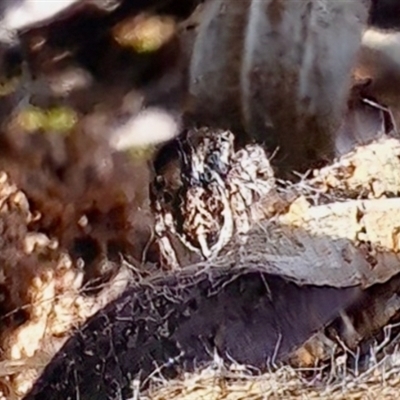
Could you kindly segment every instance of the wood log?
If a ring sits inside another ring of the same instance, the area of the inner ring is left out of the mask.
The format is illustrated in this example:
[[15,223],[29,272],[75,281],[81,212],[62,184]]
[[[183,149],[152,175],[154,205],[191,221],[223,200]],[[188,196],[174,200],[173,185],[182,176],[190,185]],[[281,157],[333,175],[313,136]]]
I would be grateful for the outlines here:
[[72,398],[105,400],[127,398],[132,394],[132,381],[138,378],[143,389],[153,374],[161,374],[165,377],[172,377],[183,371],[194,370],[206,362],[211,362],[216,355],[228,362],[233,360],[263,369],[270,365],[283,359],[314,332],[327,324],[345,307],[356,300],[362,292],[357,288],[340,289],[310,286],[301,287],[277,276],[256,272],[239,272],[223,269],[207,269],[194,275],[185,271],[166,278],[156,279],[126,291],[123,295],[89,320],[64,346],[46,368],[25,400],[50,398],[56,400]]

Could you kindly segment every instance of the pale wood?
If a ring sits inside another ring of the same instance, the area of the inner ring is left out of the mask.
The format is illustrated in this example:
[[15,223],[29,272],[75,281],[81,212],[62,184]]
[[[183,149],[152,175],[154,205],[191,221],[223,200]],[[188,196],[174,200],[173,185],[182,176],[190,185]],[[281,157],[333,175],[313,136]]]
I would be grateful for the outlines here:
[[[222,260],[216,264],[235,264],[237,268],[254,268],[283,276],[302,284],[326,285],[340,287],[359,285],[365,288],[377,283],[384,283],[400,271],[400,197],[385,198],[385,193],[397,195],[400,191],[400,142],[395,139],[383,139],[357,149],[357,150],[343,157],[332,165],[316,172],[311,180],[305,181],[290,189],[292,198],[296,191],[303,192],[304,187],[311,187],[331,196],[331,203],[313,206],[302,194],[291,204],[287,213],[273,219],[259,221],[251,230],[246,244],[240,247],[236,241],[221,255]],[[366,200],[348,200],[335,198],[335,193],[338,189],[351,192],[353,196],[358,193],[371,198]]]

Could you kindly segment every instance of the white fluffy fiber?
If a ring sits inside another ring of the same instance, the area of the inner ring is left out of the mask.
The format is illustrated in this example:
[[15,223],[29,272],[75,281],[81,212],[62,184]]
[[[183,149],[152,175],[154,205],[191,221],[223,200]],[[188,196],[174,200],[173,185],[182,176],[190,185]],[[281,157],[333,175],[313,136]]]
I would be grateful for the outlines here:
[[134,147],[140,147],[162,143],[172,139],[178,135],[181,127],[179,119],[173,114],[159,108],[154,107],[150,107],[145,109],[122,125],[114,131],[110,142],[112,147],[117,150],[125,150]]
[[23,29],[47,20],[53,17],[59,13],[67,9],[71,6],[80,2],[82,0],[24,0],[20,2],[15,2],[14,5],[12,0],[9,0],[9,5],[5,10],[2,20],[2,25],[10,30],[16,30]]

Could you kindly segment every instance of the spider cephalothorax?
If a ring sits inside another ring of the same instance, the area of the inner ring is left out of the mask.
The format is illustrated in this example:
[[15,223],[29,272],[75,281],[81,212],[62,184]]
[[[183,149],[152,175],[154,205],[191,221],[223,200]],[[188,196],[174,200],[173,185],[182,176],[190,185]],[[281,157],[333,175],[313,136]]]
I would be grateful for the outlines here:
[[[274,183],[273,172],[263,149],[256,145],[249,145],[235,152],[233,134],[228,131],[211,131],[207,129],[200,129],[189,133],[181,145],[180,153],[179,184],[171,190],[159,187],[154,200],[154,206],[156,213],[156,232],[160,241],[161,252],[169,265],[179,265],[177,259],[171,255],[173,251],[172,246],[165,237],[167,232],[176,235],[186,247],[206,258],[214,257],[231,239],[235,232],[244,241],[252,220],[252,204],[268,194]],[[158,183],[165,181],[162,176],[157,176]]]

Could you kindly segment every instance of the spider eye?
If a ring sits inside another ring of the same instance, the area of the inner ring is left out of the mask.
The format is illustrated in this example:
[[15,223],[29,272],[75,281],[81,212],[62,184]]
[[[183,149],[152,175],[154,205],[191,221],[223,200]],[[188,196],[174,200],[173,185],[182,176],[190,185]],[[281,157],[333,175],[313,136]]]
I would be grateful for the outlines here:
[[201,177],[202,183],[203,183],[207,184],[212,182],[214,179],[213,174],[211,170],[205,170]]
[[208,163],[214,168],[218,168],[219,164],[220,164],[220,160],[217,154],[215,153],[213,153],[208,156]]
[[217,154],[214,153],[209,156],[208,161],[209,163],[215,171],[216,171],[221,175],[226,175],[228,171],[228,167],[221,159]]

